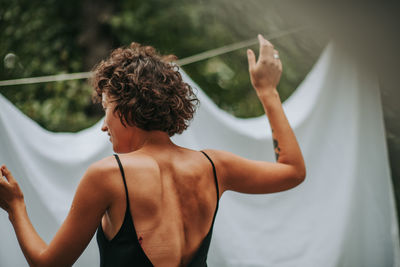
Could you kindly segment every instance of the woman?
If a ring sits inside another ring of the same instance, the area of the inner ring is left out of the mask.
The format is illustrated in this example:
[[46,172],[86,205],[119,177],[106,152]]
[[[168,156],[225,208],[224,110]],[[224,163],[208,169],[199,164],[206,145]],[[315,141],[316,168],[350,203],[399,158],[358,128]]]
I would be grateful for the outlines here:
[[5,179],[0,179],[0,206],[7,211],[22,250],[30,266],[71,266],[85,249],[96,230],[102,266],[206,266],[206,259],[219,198],[227,190],[253,194],[263,194],[287,190],[300,184],[305,179],[305,167],[301,152],[293,132],[284,114],[276,87],[281,76],[282,66],[277,52],[269,42],[259,35],[260,53],[257,63],[253,51],[248,50],[249,71],[252,83],[272,126],[277,163],[249,160],[225,151],[213,150],[196,151],[177,146],[169,139],[173,134],[182,132],[193,115],[197,101],[189,85],[183,82],[175,66],[167,62],[151,48],[133,44],[128,48],[115,50],[108,59],[102,62],[95,68],[93,82],[97,97],[101,101],[106,113],[102,130],[108,133],[115,152],[121,154],[108,157],[91,165],[84,175],[78,187],[68,216],[49,245],[44,242],[35,231],[27,215],[23,195],[15,179],[6,167],[2,165],[1,172]]

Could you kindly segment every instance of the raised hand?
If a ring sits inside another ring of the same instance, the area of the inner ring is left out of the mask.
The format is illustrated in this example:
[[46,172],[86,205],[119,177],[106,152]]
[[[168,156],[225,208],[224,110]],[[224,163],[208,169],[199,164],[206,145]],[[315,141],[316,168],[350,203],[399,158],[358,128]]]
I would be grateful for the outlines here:
[[251,81],[264,108],[265,113],[269,120],[277,158],[276,162],[260,161],[250,160],[239,156],[229,152],[218,150],[207,150],[218,167],[219,173],[219,184],[222,192],[229,190],[243,193],[258,194],[272,193],[290,189],[298,185],[305,179],[306,171],[303,157],[295,136],[285,115],[278,92],[276,89],[280,79],[282,71],[282,65],[278,53],[270,42],[259,35],[258,37],[260,45],[260,54],[257,62],[254,52],[250,49],[247,51]]
[[282,64],[279,58],[278,51],[275,50],[273,45],[260,34],[258,36],[260,46],[259,57],[257,61],[254,52],[250,49],[247,50],[248,59],[250,76],[252,84],[256,91],[259,96],[269,92],[275,90],[279,82],[281,76],[282,70]]
[[5,165],[3,165],[0,170],[0,207],[5,210],[5,211],[10,212],[16,204],[22,201],[23,203],[23,194],[17,182],[14,178],[10,171],[9,171]]

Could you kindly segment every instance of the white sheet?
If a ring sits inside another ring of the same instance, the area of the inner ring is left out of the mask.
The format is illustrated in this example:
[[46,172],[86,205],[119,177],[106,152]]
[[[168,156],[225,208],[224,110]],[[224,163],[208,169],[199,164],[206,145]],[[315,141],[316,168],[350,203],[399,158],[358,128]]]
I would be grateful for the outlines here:
[[[216,221],[208,260],[209,266],[283,266],[326,266],[400,266],[399,239],[381,108],[378,82],[375,77],[361,68],[348,57],[344,56],[338,48],[331,44],[325,50],[318,62],[305,80],[292,96],[284,103],[284,108],[290,122],[295,131],[304,154],[307,168],[307,178],[300,186],[285,192],[266,195],[248,195],[230,192],[223,195]],[[91,163],[113,153],[107,137],[100,130],[100,122],[90,128],[75,134],[69,133],[52,133],[43,129],[24,115],[0,95],[0,163],[7,164],[19,181],[24,193],[30,217],[39,234],[49,242],[67,214],[75,189],[83,173]],[[183,134],[173,138],[178,144],[197,149],[211,148],[227,150],[252,159],[274,160],[270,131],[266,116],[249,119],[238,119],[219,109],[199,88],[198,95],[201,105],[189,129]],[[5,212],[0,212],[0,267],[13,266],[27,266]],[[89,247],[74,266],[95,266],[99,264],[97,246],[94,238]],[[184,73],[187,82],[198,88]]]

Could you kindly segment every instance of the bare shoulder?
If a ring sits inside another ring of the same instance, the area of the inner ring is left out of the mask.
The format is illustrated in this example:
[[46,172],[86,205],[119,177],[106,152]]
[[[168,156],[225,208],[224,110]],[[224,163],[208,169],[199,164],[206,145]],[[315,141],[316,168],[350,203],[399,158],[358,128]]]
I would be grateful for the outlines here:
[[93,163],[89,166],[85,174],[85,176],[89,177],[89,179],[96,179],[97,182],[101,182],[111,175],[115,174],[118,170],[118,165],[116,160],[114,156],[109,156]]
[[229,175],[227,171],[232,163],[232,159],[239,156],[237,156],[230,152],[221,150],[211,149],[206,149],[202,150],[206,153],[213,163],[215,167],[217,175],[217,178],[222,191],[221,194],[225,191],[226,191],[225,185],[226,177],[230,176]]
[[[88,168],[83,179],[86,179],[92,183],[95,183],[97,187],[103,187],[109,190],[114,185],[119,185],[121,181],[121,170],[118,164],[118,162],[115,156],[109,156],[91,164]],[[149,177],[149,173],[152,177],[159,172],[158,163],[151,157],[142,153],[129,153],[119,155],[118,157],[125,175],[129,179],[140,179],[142,177]]]
[[224,179],[226,176],[228,171],[232,169],[234,167],[238,167],[237,165],[243,164],[246,161],[251,161],[247,159],[230,152],[222,150],[210,149],[206,149],[204,150],[203,150],[211,159],[216,167],[217,170],[216,170],[219,175],[219,179]]
[[112,183],[113,180],[112,177],[119,173],[119,169],[118,165],[114,156],[109,156],[93,163],[89,166],[84,175],[80,183],[88,186],[96,188],[97,190],[108,191],[109,187]]
[[112,171],[117,167],[117,163],[115,157],[113,156],[109,156],[107,157],[102,159],[91,164],[88,168],[87,172],[95,174],[99,174],[108,172]]
[[139,151],[119,155],[119,158],[124,169],[128,172],[134,172],[136,177],[139,177],[143,172],[154,175],[159,172],[159,165],[155,158],[145,153],[143,153]]
[[220,175],[224,174],[225,168],[229,168],[232,163],[233,165],[236,161],[245,160],[245,159],[233,153],[226,151],[222,150],[210,149],[207,149],[203,150],[211,159],[217,168],[218,165],[219,172],[222,174]]
[[226,162],[226,159],[230,158],[232,156],[236,156],[236,155],[230,152],[222,150],[210,149],[205,149],[201,151],[203,151],[214,161],[216,161],[220,163]]

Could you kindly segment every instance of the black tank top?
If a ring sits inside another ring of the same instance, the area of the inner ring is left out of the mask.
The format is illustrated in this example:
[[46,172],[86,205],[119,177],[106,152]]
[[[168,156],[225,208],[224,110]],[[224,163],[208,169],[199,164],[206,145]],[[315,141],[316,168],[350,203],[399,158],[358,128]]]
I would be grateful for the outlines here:
[[[152,267],[153,265],[143,250],[138,239],[133,221],[130,211],[129,198],[123,167],[118,156],[114,155],[118,163],[124,183],[126,196],[127,206],[123,223],[119,231],[111,241],[107,239],[103,231],[101,223],[99,225],[96,238],[99,247],[100,259],[100,267]],[[206,260],[211,240],[212,232],[216,214],[218,209],[219,195],[218,183],[214,164],[210,158],[205,152],[200,151],[205,155],[212,165],[215,182],[217,193],[217,202],[210,230],[203,240],[198,250],[188,265],[188,267],[203,267],[207,266]]]

